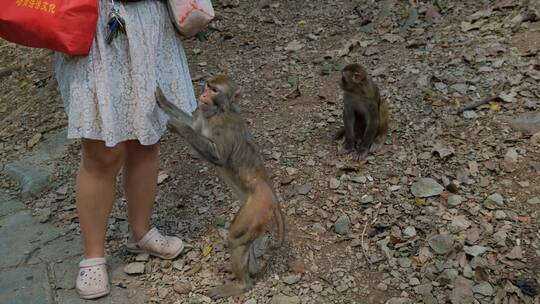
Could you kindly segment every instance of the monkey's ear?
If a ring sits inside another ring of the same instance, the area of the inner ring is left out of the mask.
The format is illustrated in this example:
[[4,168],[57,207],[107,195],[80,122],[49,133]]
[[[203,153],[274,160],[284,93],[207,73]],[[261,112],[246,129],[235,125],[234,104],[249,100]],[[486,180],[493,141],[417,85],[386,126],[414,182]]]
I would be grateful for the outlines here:
[[366,74],[363,72],[354,72],[352,75],[352,81],[355,83],[360,83],[364,81],[366,77]]

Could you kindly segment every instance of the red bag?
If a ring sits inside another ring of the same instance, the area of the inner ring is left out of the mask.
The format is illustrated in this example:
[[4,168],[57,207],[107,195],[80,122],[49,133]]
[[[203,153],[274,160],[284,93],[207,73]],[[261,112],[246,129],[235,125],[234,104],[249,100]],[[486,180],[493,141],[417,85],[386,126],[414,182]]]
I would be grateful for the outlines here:
[[12,42],[30,47],[51,49],[73,55],[88,55],[95,34],[98,15],[97,0],[0,0],[0,37]]

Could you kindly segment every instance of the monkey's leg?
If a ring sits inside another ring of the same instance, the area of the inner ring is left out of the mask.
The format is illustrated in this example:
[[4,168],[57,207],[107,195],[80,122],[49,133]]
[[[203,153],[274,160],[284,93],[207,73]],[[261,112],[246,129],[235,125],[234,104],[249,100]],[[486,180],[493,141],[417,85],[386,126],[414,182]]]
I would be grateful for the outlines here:
[[379,151],[384,145],[384,144],[388,130],[388,104],[384,101],[382,101],[380,106],[379,113],[379,124],[378,126],[377,135],[369,151],[373,153]]
[[249,251],[249,245],[241,245],[235,246],[234,242],[233,240],[231,251],[231,261],[233,273],[236,275],[236,281],[213,288],[208,291],[208,296],[215,300],[221,298],[239,295],[251,289],[252,283],[249,273],[248,267]]

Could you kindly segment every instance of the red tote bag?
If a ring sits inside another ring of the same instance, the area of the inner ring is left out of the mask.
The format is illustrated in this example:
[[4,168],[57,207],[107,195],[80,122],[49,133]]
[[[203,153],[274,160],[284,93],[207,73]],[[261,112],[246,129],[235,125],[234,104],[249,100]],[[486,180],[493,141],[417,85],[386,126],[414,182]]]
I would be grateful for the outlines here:
[[88,55],[95,34],[98,15],[97,0],[0,0],[0,37],[12,42],[25,46],[50,49],[72,55]]

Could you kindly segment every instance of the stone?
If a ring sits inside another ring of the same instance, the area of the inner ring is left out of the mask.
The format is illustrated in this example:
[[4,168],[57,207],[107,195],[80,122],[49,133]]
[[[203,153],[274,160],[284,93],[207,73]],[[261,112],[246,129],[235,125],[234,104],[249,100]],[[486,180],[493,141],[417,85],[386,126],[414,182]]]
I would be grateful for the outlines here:
[[0,219],[0,252],[0,268],[5,268],[19,265],[27,259],[27,254],[35,252],[39,248],[56,238],[61,234],[62,230],[51,225],[40,224],[38,220],[25,211],[20,211]]
[[463,276],[470,279],[473,278],[473,277],[475,273],[472,268],[469,264],[466,264],[463,268]]
[[157,294],[159,298],[164,299],[169,293],[169,289],[164,287],[159,287],[157,291]]
[[341,235],[345,235],[349,232],[350,224],[350,220],[349,218],[345,213],[338,218],[334,224],[334,226],[335,232]]
[[320,223],[312,223],[314,224],[310,225],[310,230],[318,234],[322,234],[326,232],[326,230],[324,226]]
[[0,191],[0,217],[25,209],[25,205],[17,199],[13,197],[7,193]]
[[519,246],[514,246],[510,252],[505,257],[511,260],[518,260],[523,259],[523,252],[522,247],[518,245]]
[[527,200],[527,203],[531,205],[540,205],[540,196],[538,196]]
[[297,40],[294,40],[290,42],[285,48],[286,51],[290,51],[293,52],[301,50],[305,45]]
[[192,289],[192,285],[188,282],[177,282],[173,285],[173,289],[176,293],[181,294],[188,294]]
[[444,254],[448,253],[451,249],[453,245],[454,239],[452,235],[444,234],[439,234],[431,237],[428,241],[428,242],[430,246],[436,253],[440,254]]
[[305,185],[300,186],[297,188],[297,192],[302,195],[306,195],[311,191],[312,187],[311,185],[307,184]]
[[311,284],[310,288],[314,291],[314,292],[319,293],[323,290],[323,286],[319,283],[318,282]]
[[488,247],[478,246],[479,245],[476,245],[472,246],[464,246],[464,249],[465,253],[469,255],[474,257],[482,255],[485,252],[489,249]]
[[403,258],[398,258],[397,261],[400,267],[404,268],[408,268],[411,267],[411,260],[409,258],[405,257]]
[[290,296],[280,295],[276,295],[272,297],[271,304],[299,304],[300,302],[300,298],[297,296]]
[[529,112],[519,116],[515,119],[509,120],[510,126],[516,130],[525,132],[530,135],[540,132],[540,112]]
[[511,148],[506,152],[504,159],[505,162],[510,163],[516,163],[518,159],[518,154],[516,150],[517,149]]
[[474,303],[474,299],[472,287],[473,285],[473,281],[466,279],[462,277],[458,277],[454,283],[454,287],[450,296],[451,304],[470,304]]
[[144,262],[148,261],[150,256],[149,255],[148,253],[142,253],[138,254],[135,258],[136,261],[140,262]]
[[507,216],[505,212],[501,210],[496,210],[494,213],[494,218],[497,220],[501,220],[507,218]]
[[139,274],[143,274],[145,271],[145,263],[139,262],[128,263],[124,268],[124,272],[131,275]]
[[402,297],[394,297],[390,299],[385,303],[388,304],[410,304],[414,303],[408,298]]
[[366,204],[371,203],[375,200],[374,199],[372,195],[363,195],[360,199],[360,201],[362,204]]
[[493,296],[494,292],[494,290],[490,283],[486,282],[481,282],[473,287],[472,290],[475,294],[476,293],[486,296]]
[[333,177],[331,177],[329,181],[329,185],[330,189],[334,189],[332,190],[338,189],[340,185],[340,181],[337,179]]
[[479,116],[475,111],[471,110],[468,110],[463,112],[463,117],[466,119],[474,119],[479,117]]
[[294,274],[285,276],[282,278],[283,282],[284,282],[289,285],[295,284],[300,281],[301,277],[301,275],[299,274]]
[[487,197],[483,204],[484,207],[488,209],[492,210],[496,209],[500,207],[504,207],[504,200],[502,196],[498,193],[494,193]]
[[450,225],[453,230],[453,232],[458,232],[464,230],[468,228],[472,225],[471,221],[467,220],[467,217],[464,215],[457,215],[452,218],[452,221]]
[[382,283],[377,284],[376,289],[382,291],[386,291],[388,289],[388,285],[385,285],[387,284],[380,282]]
[[462,202],[462,198],[460,195],[450,194],[447,201],[449,207],[455,207],[459,206]]
[[438,281],[444,284],[453,284],[456,279],[457,279],[459,274],[458,270],[454,269],[445,269],[440,275],[439,274]]
[[410,286],[416,286],[420,284],[420,282],[418,278],[414,277],[412,278],[410,278],[409,283]]
[[444,187],[431,178],[421,178],[411,186],[411,190],[412,194],[416,197],[422,198],[434,196],[439,195],[444,191]]
[[408,226],[403,232],[404,236],[408,238],[411,238],[417,235],[417,233],[415,227],[411,226]]
[[52,172],[30,163],[26,163],[22,161],[13,161],[5,164],[4,171],[7,175],[16,180],[21,188],[21,194],[26,198],[32,195],[38,195],[42,191],[48,188],[51,184],[51,176]]
[[[52,299],[46,265],[44,264],[39,264],[35,265],[29,265],[21,266],[12,269],[4,270],[0,273],[0,303],[13,304],[24,304],[28,303],[37,304],[47,304],[52,303]],[[5,258],[3,254],[1,258]]]

